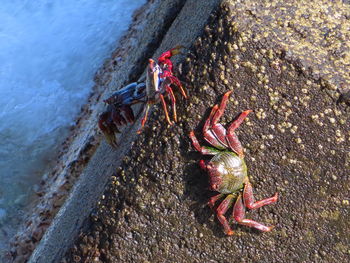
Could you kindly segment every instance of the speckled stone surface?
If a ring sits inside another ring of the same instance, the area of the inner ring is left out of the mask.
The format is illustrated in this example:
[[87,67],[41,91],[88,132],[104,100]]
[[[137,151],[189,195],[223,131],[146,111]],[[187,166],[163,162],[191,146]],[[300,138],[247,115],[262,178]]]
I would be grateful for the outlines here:
[[[178,96],[178,108],[179,122],[175,126],[167,127],[160,104],[156,106],[144,131],[137,139],[120,166],[110,177],[110,181],[86,227],[62,262],[348,262],[350,257],[350,182],[350,110],[345,97],[349,79],[347,68],[349,57],[349,4],[338,1],[312,1],[302,4],[298,1],[253,1],[224,1],[220,9],[211,17],[200,38],[195,41],[186,58],[176,66],[178,76],[187,89],[190,97],[187,101]],[[227,237],[206,202],[215,193],[208,190],[207,175],[199,167],[198,162],[203,156],[195,152],[188,137],[189,131],[193,129],[203,145],[201,130],[212,106],[221,100],[221,96],[228,90],[234,90],[221,123],[229,123],[243,110],[250,109],[254,111],[239,128],[237,134],[245,148],[247,167],[257,200],[271,195],[277,190],[281,196],[276,204],[248,212],[246,217],[277,227],[269,233],[262,233],[231,222],[236,235]]]
[[297,65],[301,71],[306,72],[316,79],[322,78],[321,84],[332,90],[344,91],[350,91],[350,77],[349,73],[350,59],[350,11],[349,4],[342,1],[330,1],[324,0],[302,1],[292,0],[294,1],[245,1],[241,3],[235,3],[241,1],[227,1],[230,5],[231,13],[235,18],[239,30],[245,33],[243,38],[250,38],[256,43],[270,43],[266,47],[285,51],[285,59],[298,61]]

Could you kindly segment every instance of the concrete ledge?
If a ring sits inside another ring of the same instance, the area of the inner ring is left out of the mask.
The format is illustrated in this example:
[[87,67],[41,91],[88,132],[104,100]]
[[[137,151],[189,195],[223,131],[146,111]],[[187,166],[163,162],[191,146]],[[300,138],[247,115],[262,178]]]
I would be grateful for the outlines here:
[[[348,75],[343,75],[349,52],[346,48],[348,44],[348,31],[342,29],[349,27],[348,5],[341,6],[342,2],[318,1],[311,2],[291,1],[226,1],[210,19],[202,35],[196,40],[183,64],[176,64],[179,79],[185,84],[190,95],[188,100],[179,99],[178,113],[179,123],[166,128],[161,106],[157,105],[144,132],[137,138],[128,155],[110,181],[98,205],[90,226],[79,238],[66,256],[66,262],[79,261],[94,262],[219,262],[346,262],[349,255],[350,230],[349,213],[350,172],[349,108],[345,102],[338,102],[341,91],[340,80],[346,83]],[[210,156],[203,156],[194,150],[188,137],[189,131],[194,129],[201,145],[209,145],[203,138],[202,127],[212,108],[229,89],[233,91],[220,122],[226,126],[242,111],[248,109],[254,110],[235,132],[245,148],[245,157],[256,200],[272,196],[276,192],[280,193],[278,203],[245,213],[246,217],[269,226],[276,226],[270,233],[263,233],[233,221],[231,208],[226,215],[235,234],[227,238],[213,211],[207,206],[208,199],[217,193],[208,190],[207,174],[197,165],[200,159],[210,160]],[[326,34],[327,39],[321,32],[326,28],[331,28],[332,35]],[[325,40],[322,47],[311,39]],[[328,56],[343,51],[343,57]],[[324,75],[332,63],[331,75]],[[281,45],[289,41],[295,45]],[[288,36],[288,41],[280,40]]]
[[[70,196],[57,215],[41,241],[33,253],[29,262],[44,263],[59,262],[78,234],[81,228],[102,194],[107,181],[120,165],[123,158],[130,148],[136,136],[137,125],[123,130],[122,139],[119,147],[115,150],[103,142],[96,151],[75,186]],[[167,33],[160,47],[154,56],[155,57],[165,50],[170,48],[178,44],[181,44],[188,48],[190,47],[197,36],[201,34],[204,26],[208,19],[209,15],[213,10],[221,1],[215,0],[205,1],[205,4],[195,0],[188,0],[178,16]],[[118,77],[114,77],[115,81],[112,80],[111,85],[121,81]],[[129,75],[132,70],[127,74],[123,68],[123,75]],[[158,25],[162,25],[162,21],[158,21]],[[148,37],[149,32],[143,32]],[[152,54],[143,54],[149,57]]]

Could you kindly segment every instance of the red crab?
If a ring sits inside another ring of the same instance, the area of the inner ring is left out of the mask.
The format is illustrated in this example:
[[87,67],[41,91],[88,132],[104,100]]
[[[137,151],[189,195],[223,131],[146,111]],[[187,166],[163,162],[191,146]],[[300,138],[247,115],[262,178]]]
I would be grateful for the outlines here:
[[115,134],[119,132],[118,126],[125,125],[128,123],[134,122],[135,118],[131,105],[139,103],[146,103],[146,106],[144,110],[145,114],[141,122],[141,128],[137,131],[140,133],[147,119],[149,109],[152,104],[157,103],[161,100],[164,109],[166,118],[169,124],[172,124],[169,117],[164,96],[168,94],[172,102],[173,113],[175,122],[177,121],[176,108],[176,100],[171,86],[174,85],[178,87],[182,95],[186,98],[188,98],[180,82],[173,74],[173,64],[170,58],[180,52],[181,46],[178,46],[165,52],[158,58],[158,63],[151,59],[149,60],[149,64],[147,70],[146,83],[140,82],[135,82],[128,85],[113,93],[111,97],[110,97],[103,101],[108,104],[107,109],[99,116],[98,125],[100,129],[103,133],[108,143],[114,147],[117,147],[116,136]]
[[146,89],[147,97],[147,101],[146,106],[144,112],[144,116],[141,122],[141,127],[138,131],[139,134],[142,130],[147,120],[148,113],[151,105],[157,103],[161,100],[167,122],[171,125],[174,123],[170,120],[164,96],[169,95],[172,102],[173,116],[175,122],[177,121],[176,106],[176,100],[171,86],[174,85],[178,87],[182,95],[186,98],[188,98],[178,78],[174,76],[173,71],[173,64],[170,58],[175,55],[179,54],[182,46],[177,46],[169,50],[161,54],[161,55],[158,59],[158,63],[153,60],[154,59],[149,59],[149,64],[147,70]]
[[[218,121],[223,114],[229,95],[230,97],[231,91],[224,93],[220,106],[215,105],[204,125],[203,130],[204,139],[214,147],[200,146],[192,130],[189,135],[195,149],[205,155],[215,155],[210,161],[206,162],[203,160],[200,161],[200,167],[209,173],[209,177],[211,189],[220,193],[212,197],[209,202],[209,206],[213,208],[216,201],[224,197],[226,197],[216,209],[217,218],[224,228],[224,232],[228,235],[234,234],[225,216],[225,214],[232,205],[235,197],[235,193],[238,192],[238,196],[235,203],[232,216],[238,224],[252,227],[264,232],[272,231],[273,227],[264,225],[250,219],[245,219],[245,206],[249,209],[254,209],[277,202],[278,196],[278,192],[272,197],[255,202],[253,194],[252,186],[248,179],[247,168],[244,159],[243,149],[234,131],[239,127],[251,110],[247,110],[241,113],[237,119],[226,130]],[[243,187],[243,193],[240,191]]]

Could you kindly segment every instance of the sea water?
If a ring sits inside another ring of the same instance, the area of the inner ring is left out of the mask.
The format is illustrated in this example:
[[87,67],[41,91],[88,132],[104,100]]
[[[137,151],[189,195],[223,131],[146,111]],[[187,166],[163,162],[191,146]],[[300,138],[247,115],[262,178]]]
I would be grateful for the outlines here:
[[43,173],[49,169],[50,160],[54,157],[58,147],[65,140],[69,126],[74,125],[74,121],[82,106],[86,101],[93,85],[94,74],[116,47],[118,39],[130,24],[133,11],[147,1],[144,0],[6,0],[2,0],[0,6],[0,250],[6,240],[13,234],[27,204],[34,192],[34,185],[38,183]]

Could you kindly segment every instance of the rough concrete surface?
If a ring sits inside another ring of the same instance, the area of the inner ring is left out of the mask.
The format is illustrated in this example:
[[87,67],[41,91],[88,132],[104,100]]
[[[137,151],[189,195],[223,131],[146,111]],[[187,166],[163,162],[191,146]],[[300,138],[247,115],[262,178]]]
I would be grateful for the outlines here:
[[[302,4],[298,1],[225,1],[205,26],[204,10],[209,12],[219,1],[194,1],[188,0],[169,30],[156,54],[180,42],[190,48],[187,57],[176,65],[177,75],[189,92],[189,99],[185,100],[178,96],[179,123],[170,127],[166,125],[160,105],[155,106],[144,132],[131,144],[131,149],[121,163],[117,158],[119,153],[127,148],[113,150],[102,144],[85,172],[109,177],[109,183],[80,235],[62,262],[346,262],[350,260],[350,127],[349,122],[350,114],[348,93],[349,81],[349,45],[350,11],[348,3],[339,1],[311,1]],[[195,152],[188,137],[189,130],[194,129],[201,144],[206,144],[202,138],[201,130],[212,106],[221,100],[221,96],[228,90],[234,90],[221,123],[229,123],[243,110],[250,109],[254,111],[238,129],[237,134],[246,150],[246,160],[256,199],[268,197],[277,191],[281,195],[277,203],[247,213],[247,217],[277,227],[269,233],[263,233],[231,223],[237,235],[226,237],[213,212],[206,205],[208,199],[216,193],[208,190],[207,175],[198,166],[199,159],[209,159]],[[59,257],[50,243],[43,243],[30,262],[56,262]],[[202,24],[204,31],[196,41],[189,42]],[[202,18],[199,22],[193,16],[194,7]],[[56,260],[43,261],[51,252]],[[191,28],[191,21],[196,21],[196,29]],[[79,228],[71,220],[76,232]]]
[[[128,40],[134,42],[124,58],[117,57],[105,67],[111,66],[106,71],[106,76],[99,75],[99,81],[103,82],[110,91],[127,83],[136,80],[141,77],[148,59],[152,55],[160,41],[164,37],[163,43],[167,49],[179,44],[190,46],[195,37],[199,35],[208,19],[209,15],[213,9],[221,1],[213,0],[202,3],[195,1],[167,1],[156,1],[149,9],[143,19],[147,22],[142,29],[141,33]],[[77,235],[79,230],[83,225],[92,209],[96,204],[104,189],[109,177],[121,163],[123,157],[130,148],[132,142],[136,137],[137,125],[124,129],[120,138],[120,145],[116,151],[105,143],[101,144],[92,155],[74,188],[70,196],[60,210],[32,255],[29,262],[58,262]],[[101,107],[94,107],[86,123],[85,129],[95,129],[97,121],[97,116],[102,111]],[[201,12],[194,16],[185,23],[172,22],[178,14],[182,21],[189,16],[188,11],[196,10],[201,5]],[[22,257],[17,257],[15,262],[22,262],[27,253]],[[165,47],[161,47],[156,53],[155,57],[164,51]],[[185,12],[179,12],[185,3],[187,7]],[[109,95],[104,92],[99,99],[104,98]],[[192,30],[185,33],[185,28]],[[118,70],[113,72],[117,64]],[[184,32],[178,35],[177,32]],[[171,29],[167,30],[171,25]],[[139,124],[139,120],[135,123]]]
[[[98,147],[102,137],[97,129],[96,120],[104,108],[103,100],[110,96],[111,92],[138,78],[143,71],[147,62],[143,57],[147,54],[153,54],[170,26],[187,0],[174,0],[170,1],[156,0],[150,0],[133,15],[133,22],[125,36],[119,42],[119,46],[96,75],[93,91],[76,122],[69,136],[63,145],[54,168],[50,173],[44,176],[38,194],[39,198],[35,203],[21,229],[12,241],[11,249],[6,257],[0,261],[26,262],[50,225],[53,219],[65,201],[74,184],[80,185],[79,181],[76,183],[82,172],[88,165],[97,167],[96,162],[90,160]],[[93,181],[98,181],[95,191],[86,200],[86,214],[75,211],[80,217],[79,223],[83,221],[90,211],[87,207],[92,207],[96,204],[89,200],[96,200],[103,188],[107,180],[108,176],[99,177],[95,174],[88,178]],[[59,228],[68,230],[62,232],[66,240],[70,240],[75,236],[66,234],[71,233],[69,229],[58,224]],[[104,145],[102,152],[107,151],[102,155],[109,155],[110,148]],[[78,224],[72,228],[79,229],[80,225]],[[69,223],[71,218],[64,216]],[[114,170],[112,164],[109,169]],[[85,184],[83,179],[80,184]]]
[[[161,106],[156,106],[146,129],[137,139],[118,170],[112,175],[108,186],[89,222],[89,228],[81,233],[75,244],[62,262],[347,262],[350,258],[349,194],[350,190],[350,144],[349,107],[345,101],[339,100],[346,92],[349,74],[345,66],[349,57],[349,35],[341,28],[349,28],[349,6],[340,2],[312,1],[308,4],[301,5],[296,1],[264,1],[257,6],[251,1],[225,1],[220,10],[211,18],[201,37],[196,40],[191,51],[181,65],[177,65],[179,77],[186,87],[190,96],[188,100],[179,99],[178,104],[179,123],[168,128],[165,123]],[[246,160],[257,199],[268,197],[278,190],[280,197],[276,204],[248,212],[246,217],[277,227],[269,233],[261,233],[243,226],[233,225],[237,235],[229,237],[225,236],[220,225],[206,203],[215,193],[208,190],[207,175],[198,167],[198,161],[203,157],[194,150],[188,138],[189,131],[194,129],[202,144],[201,128],[212,106],[221,100],[222,93],[233,89],[232,98],[221,121],[228,124],[241,110],[250,109],[254,111],[236,132],[246,150]],[[312,38],[322,33],[328,26],[332,33],[327,35],[323,46]],[[303,43],[311,48],[301,50],[284,40],[286,35],[291,43]],[[322,24],[309,23],[318,16],[322,17]],[[300,34],[294,29],[302,26],[308,34]],[[286,15],[295,11],[298,16],[289,16],[278,15],[283,11]],[[280,23],[280,27],[262,26],[275,22]],[[326,49],[330,45],[337,42],[339,48]],[[325,65],[331,65],[329,74],[324,73]],[[338,50],[342,52],[342,56],[330,56]]]

